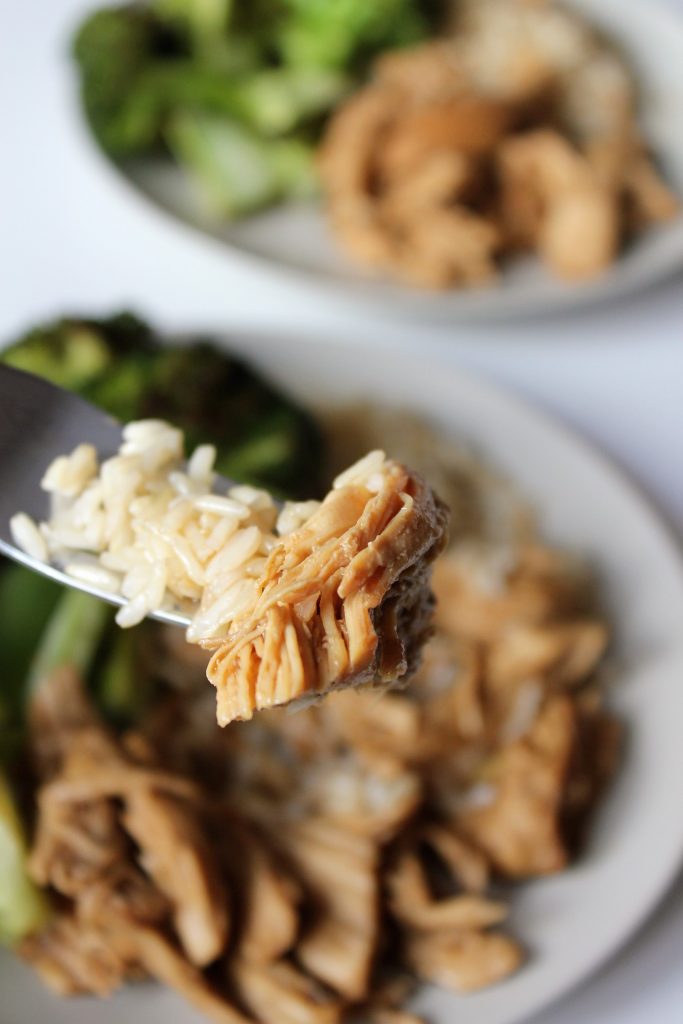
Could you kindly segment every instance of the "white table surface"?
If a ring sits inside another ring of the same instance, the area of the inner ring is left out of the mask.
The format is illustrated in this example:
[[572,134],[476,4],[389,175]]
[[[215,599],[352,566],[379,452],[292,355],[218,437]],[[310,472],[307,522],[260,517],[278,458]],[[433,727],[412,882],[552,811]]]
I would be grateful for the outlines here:
[[[540,321],[492,326],[434,326],[392,321],[369,311],[353,310],[230,255],[132,199],[114,176],[103,171],[99,156],[89,146],[74,112],[73,83],[67,53],[69,34],[88,0],[3,0],[0,39],[0,338],[9,338],[32,323],[69,311],[99,313],[131,307],[164,328],[276,329],[310,335],[313,343],[324,344],[325,337],[369,341],[389,347],[412,346],[424,354],[424,373],[437,373],[441,361],[473,368],[555,412],[613,456],[646,489],[675,528],[683,534],[683,273],[675,280],[619,304]],[[644,929],[622,954],[582,989],[534,1020],[533,1024],[680,1024],[683,1020],[683,877]],[[666,0],[682,9],[683,0]]]

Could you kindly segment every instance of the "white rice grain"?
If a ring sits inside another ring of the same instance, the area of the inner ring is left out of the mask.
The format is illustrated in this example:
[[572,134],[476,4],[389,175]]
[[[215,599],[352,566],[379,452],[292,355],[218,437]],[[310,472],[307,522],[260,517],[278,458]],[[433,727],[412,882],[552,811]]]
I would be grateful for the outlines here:
[[121,576],[96,563],[82,562],[72,562],[67,564],[64,570],[66,574],[80,581],[104,591],[112,593],[119,593],[121,589]]
[[189,477],[196,481],[203,483],[210,488],[212,486],[214,474],[214,466],[217,452],[215,446],[211,445],[199,445],[193,453],[188,463],[187,470]]
[[16,513],[10,520],[10,532],[15,544],[29,556],[39,561],[47,561],[49,556],[46,542],[38,526],[33,519],[24,513]]
[[41,481],[41,488],[48,492],[56,492],[68,497],[74,497],[79,494],[90,481],[96,476],[98,468],[96,448],[89,444],[81,444],[76,447],[70,455],[60,456],[53,461],[46,471]]
[[245,503],[234,498],[211,494],[206,494],[194,499],[194,504],[197,509],[214,513],[223,516],[228,515],[233,516],[240,520],[248,519],[250,515],[250,509]]
[[385,452],[379,450],[373,450],[353,465],[336,477],[333,483],[334,490],[348,486],[364,484],[374,474],[380,472],[386,460]]

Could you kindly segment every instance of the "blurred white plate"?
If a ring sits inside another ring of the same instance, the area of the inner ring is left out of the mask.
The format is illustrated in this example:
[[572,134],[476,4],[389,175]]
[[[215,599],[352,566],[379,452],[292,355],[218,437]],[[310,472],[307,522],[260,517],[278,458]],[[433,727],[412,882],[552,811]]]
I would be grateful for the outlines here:
[[[672,881],[683,852],[683,822],[679,784],[683,771],[683,562],[677,547],[646,500],[609,463],[566,429],[512,397],[472,377],[395,351],[362,352],[358,347],[274,338],[244,341],[239,349],[303,402],[323,405],[361,399],[410,409],[430,419],[448,435],[468,440],[508,473],[537,505],[546,536],[583,554],[594,562],[604,586],[604,600],[617,631],[619,668],[611,702],[630,730],[626,760],[597,816],[587,852],[577,865],[560,876],[523,886],[513,905],[513,926],[529,950],[529,961],[514,978],[482,994],[459,998],[435,989],[425,989],[416,1006],[437,1024],[514,1024],[570,990],[611,956],[644,919]],[[6,953],[0,956],[1,1019],[4,1024],[49,1020],[53,1024],[118,1024],[129,1019],[154,1024],[191,1024],[199,1018],[170,993],[151,985],[133,987],[107,1001],[61,1001],[48,994],[26,968]]]
[[[169,161],[149,161],[128,165],[124,172],[130,184],[168,214],[243,254],[324,289],[331,289],[351,301],[368,302],[392,313],[447,321],[459,319],[494,319],[545,313],[624,295],[677,271],[683,264],[683,219],[651,232],[636,242],[604,277],[591,283],[567,284],[553,278],[535,259],[525,258],[508,267],[497,284],[474,290],[432,294],[373,278],[346,260],[327,231],[324,216],[317,205],[285,206],[228,225],[211,224],[185,176]],[[651,142],[671,183],[683,194],[683,32],[683,18],[654,0],[566,0],[567,5],[584,13],[590,21],[603,28],[627,53],[642,87],[642,117],[646,138]]]

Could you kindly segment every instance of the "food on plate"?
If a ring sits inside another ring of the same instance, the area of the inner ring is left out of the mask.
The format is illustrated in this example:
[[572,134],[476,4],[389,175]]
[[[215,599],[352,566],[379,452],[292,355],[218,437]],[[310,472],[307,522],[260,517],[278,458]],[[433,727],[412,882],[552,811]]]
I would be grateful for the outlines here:
[[98,320],[74,317],[38,326],[0,354],[1,361],[75,391],[122,422],[149,418],[170,420],[183,431],[191,449],[208,442],[217,448],[215,470],[222,475],[271,491],[282,497],[319,498],[323,486],[319,475],[323,457],[321,432],[312,417],[244,362],[212,344],[206,336],[184,337],[172,345],[162,344],[147,323],[127,312]]
[[431,628],[433,597],[429,584],[432,564],[446,543],[447,507],[418,476],[374,450],[337,477],[324,501],[286,502],[280,510],[269,492],[238,483],[223,494],[214,492],[216,447],[198,445],[186,464],[183,432],[159,419],[126,424],[119,453],[99,464],[96,448],[85,442],[48,465],[40,486],[52,496],[51,518],[39,525],[21,511],[9,521],[15,543],[38,560],[60,564],[68,576],[127,599],[115,618],[120,627],[135,626],[156,609],[179,608],[193,615],[186,638],[214,652],[206,672],[217,692],[217,715],[220,725],[251,717],[255,710],[318,696],[340,687],[405,682],[412,676]]
[[427,35],[431,24],[430,3],[423,0],[345,0],[334,5],[313,0],[215,0],[208,4],[187,0],[152,0],[102,8],[89,15],[79,28],[72,48],[80,73],[83,105],[92,130],[102,147],[118,160],[167,151],[196,184],[211,213],[225,218],[242,215],[276,202],[310,196],[316,187],[313,155],[321,121],[337,101],[358,81],[372,56],[386,48],[414,42]]
[[639,121],[640,82],[624,54],[577,11],[550,0],[385,0],[326,3],[315,0],[219,0],[207,5],[188,0],[153,0],[97,10],[81,26],[74,44],[85,111],[97,140],[115,160],[154,158],[175,162],[188,177],[207,222],[238,218],[275,204],[321,197],[332,235],[349,257],[370,272],[430,290],[490,285],[516,257],[535,254],[556,277],[581,283],[605,274],[632,240],[680,215],[680,199],[657,163]]
[[[378,1024],[418,1020],[406,1007],[420,981],[467,993],[495,984],[519,969],[537,951],[525,949],[523,923],[510,915],[518,889],[563,870],[575,859],[619,757],[619,724],[605,705],[604,674],[611,630],[597,600],[594,576],[581,561],[544,540],[538,517],[517,489],[476,453],[400,410],[380,410],[373,403],[321,415],[315,422],[328,456],[329,479],[367,450],[394,450],[400,463],[414,465],[446,499],[453,517],[449,545],[435,563],[436,631],[409,686],[384,692],[348,688],[301,709],[273,708],[219,730],[210,712],[213,697],[205,682],[207,651],[186,643],[181,630],[147,621],[126,632],[117,629],[105,604],[71,590],[22,625],[34,648],[31,664],[17,657],[16,695],[0,693],[16,709],[10,743],[0,731],[5,799],[0,800],[0,933],[56,994],[104,996],[146,977],[174,988],[206,1018],[228,1024],[338,1024],[360,1018]],[[378,457],[330,492],[330,516],[346,487],[356,488],[383,468]],[[10,594],[23,574],[10,565]]]
[[528,4],[514,0],[466,0],[458,5],[451,36],[378,57],[370,83],[341,103],[329,121],[321,148],[320,169],[331,230],[350,255],[364,265],[412,284],[435,289],[489,283],[509,256],[533,250],[559,278],[587,281],[606,271],[629,239],[653,225],[676,217],[680,202],[657,171],[638,127],[634,78],[621,55],[578,17],[551,3]]

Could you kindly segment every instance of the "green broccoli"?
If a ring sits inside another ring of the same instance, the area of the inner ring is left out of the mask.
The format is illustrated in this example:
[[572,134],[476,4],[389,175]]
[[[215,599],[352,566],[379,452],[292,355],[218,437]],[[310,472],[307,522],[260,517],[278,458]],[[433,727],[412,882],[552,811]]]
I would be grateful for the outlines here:
[[79,392],[86,390],[91,384],[109,373],[120,358],[129,357],[136,353],[152,351],[152,334],[146,324],[130,314],[121,314],[101,321],[75,318],[66,318],[56,322],[34,328],[1,353],[0,359],[9,365],[44,378],[62,387]]
[[157,91],[146,86],[145,77],[149,67],[156,59],[177,50],[173,34],[141,4],[131,4],[123,7],[104,8],[91,14],[79,28],[73,44],[74,57],[80,68],[82,97],[86,114],[95,135],[103,148],[113,155],[122,156],[148,150],[158,142],[160,131],[161,105]]
[[208,211],[230,218],[255,211],[288,197],[312,195],[316,187],[312,147],[304,141],[293,139],[264,140],[233,119],[195,112],[177,114],[169,126],[167,137],[172,151],[191,179],[199,184]]
[[216,468],[224,475],[290,496],[309,497],[319,493],[323,445],[321,432],[312,417],[243,362],[218,349],[205,340],[197,339],[194,345],[170,346],[159,349],[148,386],[139,410],[140,416],[166,419],[183,428],[190,448],[202,442],[214,443],[218,450]]
[[427,36],[431,21],[424,11],[425,5],[412,0],[345,0],[282,0],[285,14],[281,21],[278,42],[280,53],[287,64],[298,67],[321,67],[343,69],[362,68],[381,50],[417,42]]
[[407,44],[423,38],[435,24],[434,9],[440,0],[229,0],[152,0],[99,10],[84,20],[72,47],[80,72],[82,102],[94,133],[105,150],[119,160],[165,148],[202,188],[212,209],[225,219],[246,214],[273,203],[311,195],[315,190],[312,149],[325,117],[350,87],[362,80],[373,57],[384,48]]
[[60,586],[44,577],[13,564],[6,564],[0,573],[0,648],[3,659],[2,682],[0,692],[0,764],[9,760],[14,754],[21,735],[25,682],[29,667],[40,637],[62,591]]
[[[242,362],[205,341],[199,344],[163,345],[146,324],[128,313],[101,320],[69,318],[33,330],[0,356],[2,360],[77,391],[121,421],[154,417],[168,419],[186,432],[189,446],[205,442],[215,444],[218,450],[217,468],[225,475],[290,496],[309,497],[318,493],[322,445],[321,434],[310,416]],[[279,175],[296,177],[297,151],[280,153]]]
[[0,942],[12,944],[39,928],[49,915],[47,905],[40,891],[29,878],[26,867],[27,846],[23,826],[13,798],[10,786],[4,774],[0,770]]
[[187,46],[202,64],[210,64],[232,73],[257,68],[267,62],[272,27],[279,13],[280,0],[171,0],[151,0],[151,8],[161,22],[172,27],[181,34]]

